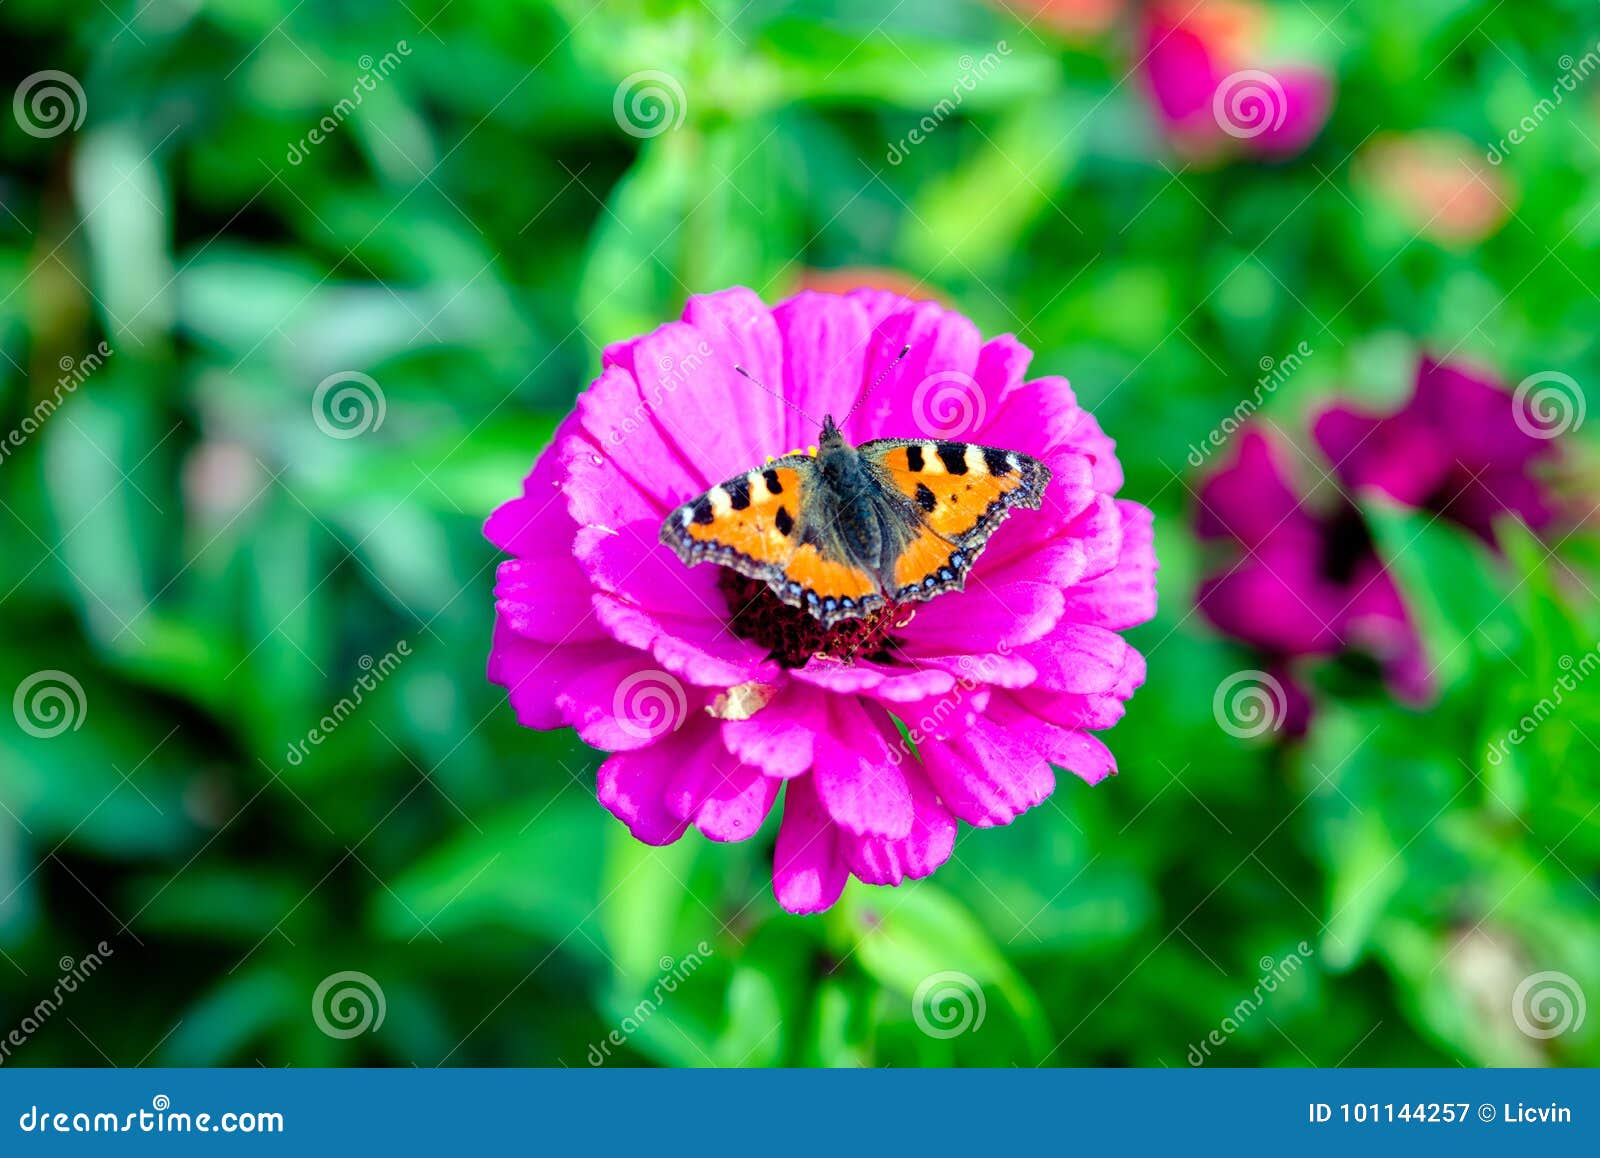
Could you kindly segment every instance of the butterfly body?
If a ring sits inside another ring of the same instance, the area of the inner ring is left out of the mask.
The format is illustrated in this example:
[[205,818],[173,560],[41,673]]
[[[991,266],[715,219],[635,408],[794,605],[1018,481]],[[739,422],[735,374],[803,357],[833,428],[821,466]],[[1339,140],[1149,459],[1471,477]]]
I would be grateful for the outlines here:
[[1035,458],[1014,452],[954,441],[878,439],[851,447],[830,417],[824,419],[816,455],[792,454],[725,482],[668,514],[659,537],[686,563],[714,562],[766,583],[783,602],[805,610],[827,627],[841,620],[870,615],[890,602],[925,601],[947,590],[959,590],[989,535],[1015,506],[1038,510],[1051,472]]

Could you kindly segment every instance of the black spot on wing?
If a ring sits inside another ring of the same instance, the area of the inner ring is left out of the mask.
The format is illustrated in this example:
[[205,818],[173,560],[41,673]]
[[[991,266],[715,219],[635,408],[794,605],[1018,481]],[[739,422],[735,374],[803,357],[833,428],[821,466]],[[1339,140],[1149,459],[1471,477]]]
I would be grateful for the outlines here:
[[693,522],[702,525],[707,525],[713,522],[714,516],[709,496],[701,496],[692,506],[693,516]]
[[984,450],[983,457],[986,468],[991,476],[1002,477],[1010,473],[1011,469],[1007,452],[991,448]]
[[921,472],[925,465],[923,452],[920,446],[914,445],[906,448],[906,452],[908,468],[913,472]]
[[768,468],[763,471],[763,479],[770,494],[774,495],[782,493],[783,489],[778,471],[773,468]]
[[786,537],[792,534],[795,522],[785,506],[780,506],[776,513],[774,521],[779,532]]
[[729,495],[731,507],[735,510],[743,510],[748,508],[751,502],[749,481],[747,477],[742,475],[724,484],[723,488]]
[[944,442],[937,445],[937,454],[949,474],[956,475],[965,475],[968,469],[966,461],[966,445],[959,443]]
[[919,483],[915,495],[916,501],[923,511],[931,513],[937,507],[937,499],[933,492],[925,484]]

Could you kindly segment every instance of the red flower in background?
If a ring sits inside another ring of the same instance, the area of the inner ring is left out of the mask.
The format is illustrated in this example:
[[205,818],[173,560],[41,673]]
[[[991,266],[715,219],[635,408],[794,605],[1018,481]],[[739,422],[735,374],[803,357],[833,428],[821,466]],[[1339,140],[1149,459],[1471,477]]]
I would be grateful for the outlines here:
[[[1235,458],[1203,482],[1195,528],[1200,539],[1229,541],[1240,554],[1200,583],[1198,608],[1220,631],[1257,649],[1284,692],[1284,723],[1293,735],[1305,731],[1311,702],[1290,671],[1294,661],[1358,650],[1376,658],[1391,692],[1404,702],[1423,703],[1432,695],[1431,669],[1397,583],[1379,554],[1361,512],[1346,492],[1322,507],[1308,501],[1286,464],[1286,443],[1254,428],[1241,433]],[[1556,440],[1581,412],[1581,395],[1563,393],[1564,375],[1534,375],[1513,395],[1482,372],[1424,357],[1411,399],[1390,414],[1376,414],[1339,402],[1325,409],[1314,422],[1314,439],[1348,494],[1367,490],[1458,524],[1493,546],[1495,521],[1510,516],[1541,532],[1561,515],[1560,502],[1540,476],[1540,467],[1559,456]],[[1529,389],[1554,381],[1540,394]]]
[[1558,515],[1558,502],[1537,472],[1560,455],[1556,439],[1563,429],[1540,422],[1526,398],[1517,398],[1488,375],[1465,366],[1422,359],[1411,398],[1395,412],[1382,416],[1340,403],[1325,410],[1314,422],[1314,437],[1347,488],[1372,488],[1403,504],[1436,512],[1494,544],[1493,521],[1505,515],[1515,516],[1537,532],[1546,529]]
[[1209,157],[1232,147],[1266,157],[1286,157],[1302,151],[1324,126],[1331,108],[1333,84],[1328,72],[1310,65],[1266,61],[1262,34],[1269,15],[1261,5],[1230,0],[1161,0],[1144,10],[1137,41],[1142,71],[1164,131],[1182,153]]
[[1284,444],[1259,429],[1242,431],[1234,460],[1207,479],[1200,488],[1195,530],[1201,539],[1230,541],[1241,550],[1234,562],[1202,582],[1196,597],[1201,612],[1222,632],[1259,650],[1288,697],[1285,725],[1293,735],[1303,732],[1310,716],[1310,700],[1289,672],[1293,661],[1307,657],[1330,657],[1352,647],[1376,657],[1395,696],[1410,702],[1425,702],[1431,690],[1421,644],[1393,578],[1378,555],[1358,509],[1342,497],[1328,509],[1319,509],[1307,501],[1286,464]]

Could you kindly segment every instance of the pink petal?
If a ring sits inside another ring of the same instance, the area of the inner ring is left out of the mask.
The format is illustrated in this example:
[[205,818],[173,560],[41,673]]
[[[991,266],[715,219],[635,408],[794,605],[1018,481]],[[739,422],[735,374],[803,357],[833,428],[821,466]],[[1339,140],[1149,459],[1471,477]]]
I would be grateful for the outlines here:
[[[872,329],[865,310],[851,297],[805,291],[779,305],[772,313],[784,344],[783,380],[767,382],[803,407],[818,422],[829,413],[841,420],[865,387],[865,363]],[[819,433],[816,424],[786,406],[782,450],[772,452],[778,454],[815,444]]]
[[982,720],[969,732],[951,743],[927,743],[921,749],[925,772],[947,808],[957,817],[979,827],[1007,824],[1018,815],[1044,800],[1054,790],[1054,775],[1048,764],[1025,744]]
[[700,748],[709,729],[709,722],[696,722],[668,736],[659,743],[637,751],[617,753],[602,764],[597,778],[598,796],[601,803],[626,824],[637,839],[652,845],[666,845],[678,839],[686,829],[686,822],[672,812],[665,800],[673,776]]
[[836,699],[831,706],[832,726],[816,737],[814,767],[810,777],[820,801],[833,820],[851,833],[903,838],[910,832],[915,812],[907,783],[897,764],[906,757],[891,750],[865,710],[852,700]]
[[1329,117],[1333,100],[1333,85],[1330,77],[1320,69],[1277,64],[1270,71],[1278,82],[1283,95],[1282,105],[1265,124],[1260,133],[1247,139],[1247,145],[1260,153],[1273,157],[1287,157],[1303,151],[1320,132]]
[[672,776],[665,797],[668,808],[679,819],[692,821],[705,836],[715,841],[740,841],[754,835],[764,822],[781,786],[780,781],[762,774],[759,770],[729,759],[709,732],[706,739]]
[[1022,649],[1022,654],[1039,672],[1034,685],[1042,690],[1080,694],[1104,693],[1115,686],[1130,646],[1114,632],[1084,624],[1064,622],[1045,638]]
[[612,365],[579,397],[576,412],[594,450],[608,460],[608,469],[625,476],[631,488],[646,498],[650,509],[663,512],[706,489],[716,481],[707,477],[703,464],[686,455],[669,439],[656,419],[655,408],[666,389],[651,370],[648,384],[642,385],[629,370]]
[[511,559],[498,564],[495,592],[497,613],[507,626],[525,638],[555,644],[573,641],[591,641],[605,638],[605,634],[591,614],[592,585],[570,556],[552,551],[546,558],[531,560]]
[[792,678],[816,687],[844,696],[867,695],[890,702],[911,702],[948,691],[955,685],[955,678],[946,671],[888,667],[864,659],[850,664],[814,657],[805,666],[791,672]]
[[902,633],[908,641],[914,640],[918,650],[927,653],[957,653],[973,650],[974,642],[980,642],[986,650],[1004,645],[1012,648],[1042,637],[1060,620],[1066,604],[1061,590],[1030,582],[1008,583],[1002,588],[990,588],[972,581],[964,592],[948,593],[917,608],[916,616]]
[[[883,379],[847,425],[846,436],[856,443],[878,437],[963,437],[962,433],[949,431],[929,408],[930,388],[926,384],[937,375],[952,375],[957,382],[972,383],[982,342],[975,326],[967,319],[932,302],[902,302],[899,307],[876,322],[868,344],[863,376],[868,385]],[[908,346],[910,351],[902,358],[900,352]]]
[[821,694],[806,687],[790,684],[773,701],[749,719],[722,722],[723,741],[730,753],[744,762],[758,767],[769,776],[786,779],[801,775],[812,767],[814,734],[827,726],[827,702]]
[[1122,521],[1121,549],[1116,565],[1093,579],[1073,587],[1067,594],[1069,614],[1078,621],[1116,630],[1126,629],[1144,623],[1155,616],[1157,603],[1156,571],[1158,564],[1154,548],[1153,515],[1148,509],[1135,503],[1119,501],[1116,506]]
[[791,913],[802,914],[824,911],[837,901],[848,878],[848,871],[838,847],[838,831],[823,810],[814,788],[813,777],[803,776],[788,781],[781,824],[775,848],[773,872],[774,895],[782,907]]
[[915,811],[911,831],[904,838],[893,840],[878,836],[856,836],[841,832],[841,843],[846,861],[854,875],[867,884],[897,886],[905,879],[919,879],[930,874],[947,860],[953,850],[957,827],[955,819],[941,804],[921,771],[908,771],[906,777],[911,789]]

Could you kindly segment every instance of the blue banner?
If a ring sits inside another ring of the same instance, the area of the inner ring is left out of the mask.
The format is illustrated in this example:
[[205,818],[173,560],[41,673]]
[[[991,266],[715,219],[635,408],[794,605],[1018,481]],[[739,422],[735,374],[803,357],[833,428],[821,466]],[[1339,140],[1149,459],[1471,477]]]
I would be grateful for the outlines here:
[[228,1146],[320,1153],[388,1145],[408,1153],[471,1143],[529,1151],[708,1155],[722,1153],[902,1152],[926,1144],[944,1154],[987,1153],[1019,1145],[1063,1151],[1103,1145],[1137,1153],[1158,1147],[1283,1145],[1295,1153],[1397,1153],[1425,1146],[1453,1153],[1597,1153],[1599,1080],[1594,1070],[955,1070],[911,1071],[241,1070],[12,1070],[0,1072],[0,1154],[46,1153],[88,1145],[98,1150],[161,1153],[192,1144],[215,1150]]

